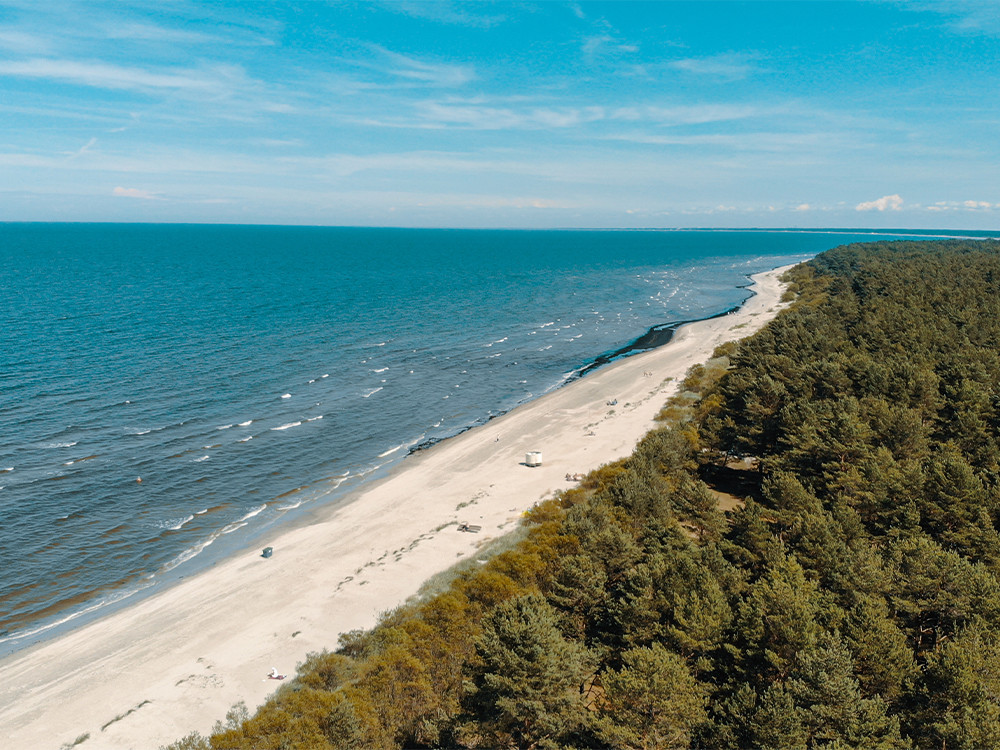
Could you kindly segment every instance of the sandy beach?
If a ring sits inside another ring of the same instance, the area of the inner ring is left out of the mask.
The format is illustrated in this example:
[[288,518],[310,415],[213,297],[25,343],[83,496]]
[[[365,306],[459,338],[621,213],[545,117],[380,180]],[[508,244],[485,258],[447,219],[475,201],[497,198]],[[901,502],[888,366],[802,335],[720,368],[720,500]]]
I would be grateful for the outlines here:
[[[736,313],[683,326],[668,345],[621,360],[492,421],[407,458],[389,476],[358,491],[348,503],[320,512],[312,523],[292,528],[268,540],[275,553],[266,560],[257,548],[227,560],[160,593],[67,634],[0,660],[5,678],[0,693],[0,744],[11,750],[63,747],[88,734],[79,748],[156,748],[195,730],[205,733],[240,699],[253,711],[279,683],[265,678],[272,667],[290,675],[309,652],[335,648],[340,632],[373,626],[381,612],[394,608],[416,593],[425,580],[475,552],[484,543],[513,529],[524,511],[538,501],[572,485],[565,475],[582,473],[629,454],[640,437],[654,426],[654,417],[690,366],[707,359],[717,344],[750,335],[778,313],[783,268],[754,276],[754,296]],[[542,466],[524,466],[526,451],[541,451]],[[480,533],[458,532],[459,523],[480,525]]]

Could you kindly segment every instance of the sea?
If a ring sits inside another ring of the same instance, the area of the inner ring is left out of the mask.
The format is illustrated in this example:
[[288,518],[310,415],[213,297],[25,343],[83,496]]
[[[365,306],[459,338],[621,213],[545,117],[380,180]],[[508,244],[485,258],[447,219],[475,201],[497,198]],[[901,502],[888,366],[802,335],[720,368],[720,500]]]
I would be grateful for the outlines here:
[[338,502],[419,450],[482,423],[638,349],[678,323],[723,314],[745,301],[749,274],[804,260],[839,244],[907,235],[872,231],[571,231],[453,230],[206,225],[4,223],[0,225],[0,654],[7,654],[92,620],[235,554],[257,553],[281,527]]

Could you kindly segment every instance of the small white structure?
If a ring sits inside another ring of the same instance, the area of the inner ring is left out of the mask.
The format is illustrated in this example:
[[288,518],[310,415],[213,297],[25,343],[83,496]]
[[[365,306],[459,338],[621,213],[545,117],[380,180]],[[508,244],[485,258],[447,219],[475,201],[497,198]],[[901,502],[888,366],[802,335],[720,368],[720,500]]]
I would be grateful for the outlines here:
[[531,451],[526,453],[525,464],[530,467],[542,466],[542,453],[539,451]]

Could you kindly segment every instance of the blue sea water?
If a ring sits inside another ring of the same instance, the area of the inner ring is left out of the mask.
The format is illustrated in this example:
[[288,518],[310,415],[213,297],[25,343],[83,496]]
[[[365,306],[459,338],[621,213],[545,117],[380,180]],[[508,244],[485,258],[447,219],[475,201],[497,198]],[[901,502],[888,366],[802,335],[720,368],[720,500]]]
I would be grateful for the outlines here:
[[416,449],[455,434],[559,386],[602,357],[625,348],[653,326],[717,315],[743,302],[748,274],[802,260],[841,243],[876,238],[867,233],[728,231],[494,231],[164,225],[0,224],[0,653],[15,650],[262,541],[280,524],[342,497]]

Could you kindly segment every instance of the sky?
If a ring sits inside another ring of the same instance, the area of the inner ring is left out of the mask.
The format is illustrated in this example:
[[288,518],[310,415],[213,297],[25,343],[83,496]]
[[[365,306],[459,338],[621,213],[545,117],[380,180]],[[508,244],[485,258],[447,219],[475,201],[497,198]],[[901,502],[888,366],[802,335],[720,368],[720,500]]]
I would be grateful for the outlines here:
[[611,228],[618,227],[831,227],[997,229],[1000,223],[1000,4],[995,0],[831,2],[529,2],[142,0],[0,0],[0,221],[194,222],[427,227]]

